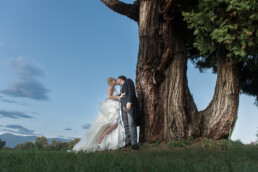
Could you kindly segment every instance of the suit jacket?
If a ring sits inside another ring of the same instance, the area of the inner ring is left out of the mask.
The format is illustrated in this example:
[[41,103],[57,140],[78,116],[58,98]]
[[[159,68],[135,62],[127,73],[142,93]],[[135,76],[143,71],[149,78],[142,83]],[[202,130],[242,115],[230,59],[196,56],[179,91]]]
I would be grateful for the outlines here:
[[124,106],[125,107],[128,102],[132,103],[132,107],[131,112],[133,117],[135,121],[137,126],[140,126],[141,124],[140,109],[138,100],[136,96],[135,88],[134,84],[132,80],[128,78],[124,83],[121,89],[121,93],[126,93],[124,97],[120,99],[122,100],[121,101],[122,111]]

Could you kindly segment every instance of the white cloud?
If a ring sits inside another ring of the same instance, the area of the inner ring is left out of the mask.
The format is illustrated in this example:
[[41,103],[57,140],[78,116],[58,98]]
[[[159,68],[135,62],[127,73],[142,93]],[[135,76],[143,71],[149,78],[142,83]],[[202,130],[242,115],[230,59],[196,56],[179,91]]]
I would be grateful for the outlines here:
[[14,73],[18,78],[18,79],[10,83],[7,89],[1,90],[0,89],[0,93],[13,97],[21,97],[30,98],[36,100],[47,100],[49,99],[47,94],[50,92],[44,85],[44,84],[39,81],[38,81],[37,77],[43,77],[44,73],[40,66],[38,65],[33,64],[23,57],[19,57],[17,58],[13,58],[8,60],[6,64],[7,64],[7,66],[11,68]]
[[12,100],[6,99],[1,96],[0,97],[0,101],[11,104],[16,104],[26,106],[30,105],[29,104],[25,102],[19,102]]
[[91,124],[85,124],[85,125],[81,127],[84,129],[88,129],[89,128]]
[[23,57],[20,57],[16,58],[12,58],[7,61],[6,65],[11,68],[14,73],[19,77],[24,77],[28,78],[35,77],[40,77],[44,76],[44,73],[40,66],[40,65],[33,64],[27,59]]
[[3,94],[13,97],[23,97],[30,98],[36,100],[48,100],[48,98],[47,94],[49,91],[50,90],[46,89],[44,85],[38,81],[36,80],[31,80],[23,79],[15,81],[14,81],[10,84],[8,88],[0,91]]
[[19,125],[13,125],[15,124],[11,125],[7,125],[6,128],[9,128],[6,130],[10,129],[14,129],[16,131],[10,130],[9,131],[19,134],[34,135],[35,130],[34,132],[34,130],[30,130],[24,127]]
[[33,118],[32,116],[28,115],[27,114],[23,112],[13,111],[0,110],[0,119],[1,117],[10,118],[16,119],[25,118]]

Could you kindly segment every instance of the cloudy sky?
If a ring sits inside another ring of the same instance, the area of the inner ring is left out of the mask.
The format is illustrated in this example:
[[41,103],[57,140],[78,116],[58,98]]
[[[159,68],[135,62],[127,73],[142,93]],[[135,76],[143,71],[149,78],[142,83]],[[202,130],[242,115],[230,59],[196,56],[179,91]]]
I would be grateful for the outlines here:
[[[125,17],[118,15],[107,8],[98,0],[4,0],[0,0],[0,101],[0,133],[9,133],[25,135],[44,135],[48,137],[59,137],[70,138],[81,137],[94,119],[98,112],[99,104],[107,98],[107,86],[106,79],[111,76],[116,77],[122,73],[134,80],[138,50],[138,29],[136,23]],[[232,140],[241,139],[244,143],[248,143],[256,139],[255,135],[258,128],[258,109],[253,104],[255,99],[241,94],[238,119],[232,136]],[[188,72],[189,85],[199,110],[205,109],[212,97],[216,80],[216,76],[209,71],[202,74],[189,63]],[[133,2],[133,0],[126,0],[123,2]]]

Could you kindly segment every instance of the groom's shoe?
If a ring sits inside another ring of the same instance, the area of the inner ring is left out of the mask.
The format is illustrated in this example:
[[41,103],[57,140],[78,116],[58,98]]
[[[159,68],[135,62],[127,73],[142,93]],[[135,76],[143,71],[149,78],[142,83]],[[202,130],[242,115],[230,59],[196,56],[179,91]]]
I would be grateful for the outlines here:
[[132,145],[132,149],[135,150],[139,150],[139,146],[136,144],[134,145]]
[[120,150],[125,151],[127,151],[129,146],[131,146],[131,143],[124,145],[124,147],[121,147]]
[[124,146],[125,148],[131,146],[131,143],[127,144]]

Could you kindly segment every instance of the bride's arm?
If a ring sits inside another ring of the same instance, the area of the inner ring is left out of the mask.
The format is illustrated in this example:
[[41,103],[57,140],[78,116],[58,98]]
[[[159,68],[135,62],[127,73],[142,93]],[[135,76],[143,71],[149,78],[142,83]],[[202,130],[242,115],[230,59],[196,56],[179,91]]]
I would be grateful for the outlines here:
[[108,99],[115,99],[113,100],[119,99],[123,97],[124,97],[125,93],[124,93],[119,96],[112,96],[112,94],[114,90],[114,88],[113,87],[109,87],[108,90]]

